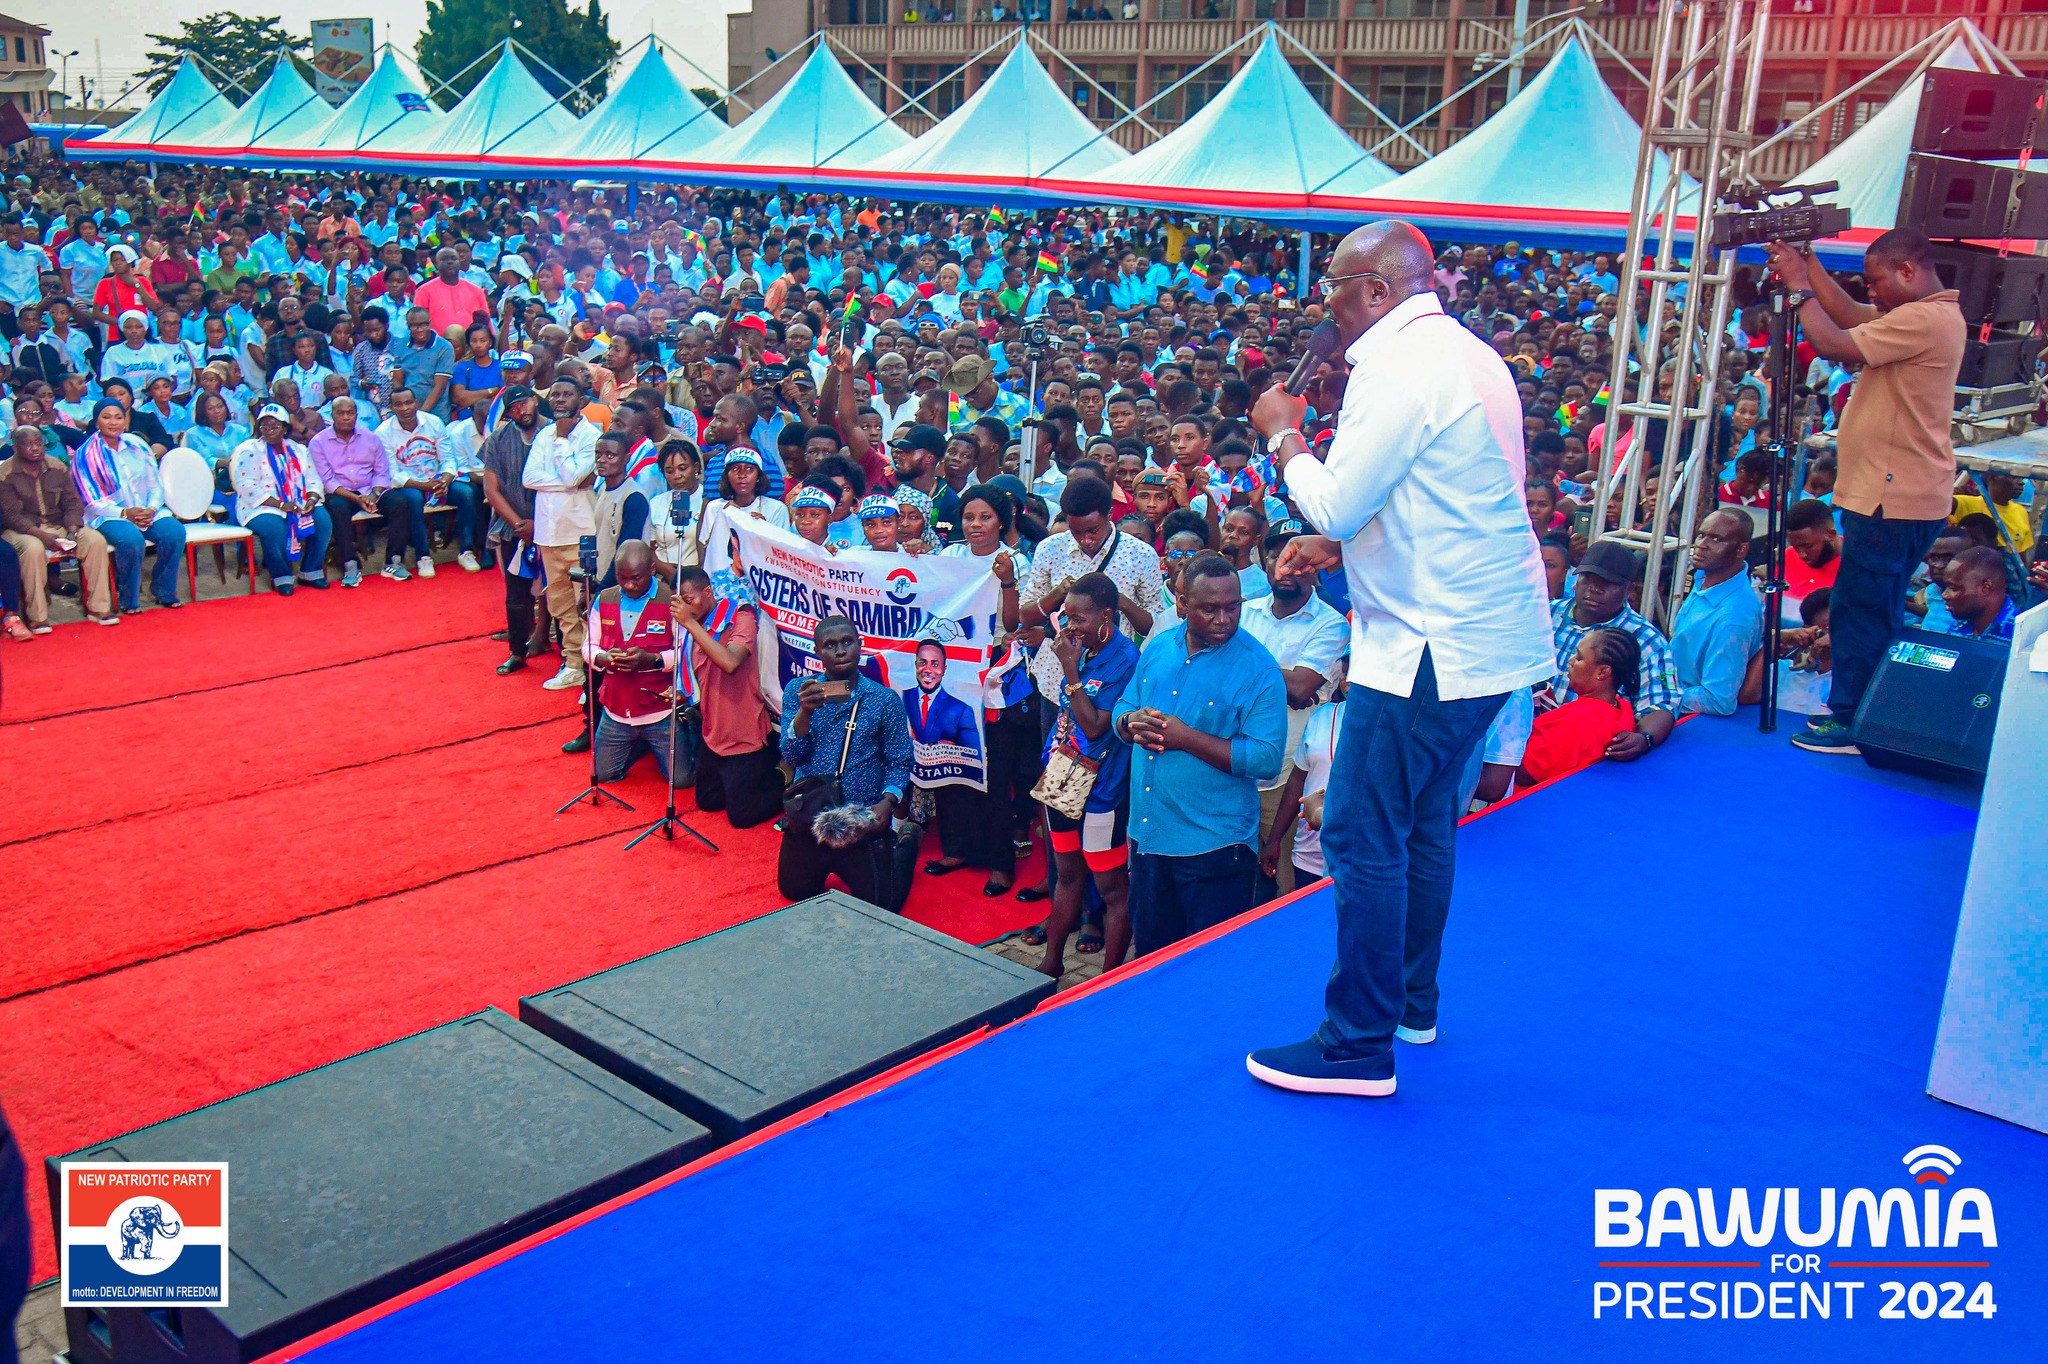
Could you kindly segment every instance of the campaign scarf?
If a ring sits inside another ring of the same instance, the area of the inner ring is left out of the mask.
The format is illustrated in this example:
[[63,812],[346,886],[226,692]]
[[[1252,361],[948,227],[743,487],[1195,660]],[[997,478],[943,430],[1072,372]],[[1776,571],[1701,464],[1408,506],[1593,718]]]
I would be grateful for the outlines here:
[[[695,676],[696,648],[694,634],[684,629],[681,639],[678,666],[678,679],[681,694],[688,703],[701,705],[701,688]],[[720,598],[712,611],[703,622],[706,630],[713,639],[722,641],[734,622],[740,608],[731,598]]]
[[629,456],[629,463],[624,475],[628,482],[634,482],[639,474],[652,465],[658,464],[660,457],[659,451],[652,440],[643,437],[639,444]]
[[96,502],[119,499],[119,476],[114,454],[115,447],[104,440],[95,426],[94,433],[74,456],[74,479],[81,497],[88,508]]
[[288,532],[288,556],[296,562],[301,556],[301,535],[312,532],[314,520],[310,513],[299,509],[306,496],[302,470],[287,441],[282,450],[266,445],[265,450],[280,501],[286,504],[284,516]]

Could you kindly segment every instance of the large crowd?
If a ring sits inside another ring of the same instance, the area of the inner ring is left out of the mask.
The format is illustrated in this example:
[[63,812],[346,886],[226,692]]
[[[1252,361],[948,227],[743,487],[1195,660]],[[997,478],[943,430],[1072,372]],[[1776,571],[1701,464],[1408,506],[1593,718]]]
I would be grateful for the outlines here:
[[[1115,965],[1324,873],[1319,837],[1351,643],[1344,573],[1312,570],[1288,546],[1319,529],[1290,495],[1248,414],[1305,352],[1326,280],[1303,288],[1293,238],[1252,224],[1088,208],[1013,214],[816,195],[449,185],[384,177],[241,178],[214,169],[45,168],[8,183],[0,288],[12,454],[0,467],[4,632],[20,644],[50,633],[52,597],[78,595],[86,619],[110,626],[144,606],[179,607],[189,525],[168,509],[159,465],[172,450],[196,452],[213,475],[215,519],[245,528],[276,593],[490,570],[505,581],[504,676],[556,655],[546,688],[590,693],[600,779],[647,759],[737,826],[783,824],[782,892],[808,896],[834,876],[876,903],[901,906],[915,876],[982,872],[986,894],[1047,901],[1045,970],[1058,975],[1070,936]],[[1642,565],[1626,543],[1591,535],[1616,327],[1670,328],[1623,298],[1614,254],[1506,245],[1442,251],[1436,303],[1497,351],[1522,400],[1527,516],[1548,577],[1557,675],[1510,698],[1465,777],[1461,809],[1597,761],[1644,759],[1689,715],[1730,716],[1776,668],[1787,705],[1823,708],[1830,665],[1829,596],[1842,548],[1831,457],[1802,459],[1785,509],[1790,542],[1782,657],[1767,660],[1758,570],[1771,460],[1759,447],[1773,403],[1786,403],[1801,434],[1831,430],[1854,390],[1858,367],[1803,346],[1796,393],[1771,392],[1759,312],[1745,307],[1731,324],[1710,458],[1717,472],[1668,630],[1639,612]],[[761,662],[759,608],[716,550],[738,518],[756,518],[833,550],[978,558],[998,583],[1001,633],[983,708],[989,789],[915,784],[911,741],[939,722],[861,670],[865,641],[843,617],[817,623],[817,673],[778,687]],[[1910,580],[1909,619],[1929,630],[2005,638],[2037,566],[2028,486],[1998,475],[1953,489],[1949,525]],[[1312,444],[1335,430],[1348,381],[1343,356],[1310,380]],[[837,797],[821,823],[805,791]],[[933,825],[942,855],[917,866]]]

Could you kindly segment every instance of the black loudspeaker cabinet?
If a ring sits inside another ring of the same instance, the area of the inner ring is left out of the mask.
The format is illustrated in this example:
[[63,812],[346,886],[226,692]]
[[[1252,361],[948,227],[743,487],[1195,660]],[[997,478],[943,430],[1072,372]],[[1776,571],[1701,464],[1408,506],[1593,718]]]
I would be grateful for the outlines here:
[[1986,340],[1972,335],[1967,342],[1958,373],[1957,386],[1962,389],[1993,389],[2026,383],[2034,374],[2036,358],[2042,347],[2041,339],[2028,335],[2009,333],[1994,333]]
[[1909,157],[1896,225],[1913,228],[1932,238],[1998,239],[2005,234],[2007,213],[2017,193],[2019,206],[2011,231],[2012,238],[2030,240],[2048,237],[2048,175],[2030,172],[2023,175],[2014,168],[1915,153]]
[[[1911,147],[1912,151],[1967,158],[2013,158],[2027,145],[2027,125],[2035,107],[2048,90],[2048,80],[1943,68],[1931,68],[1925,76]],[[2036,147],[2042,134],[2048,133],[2048,118],[2036,130]]]
[[1997,249],[1954,242],[1934,242],[1930,251],[1944,285],[1958,290],[1960,310],[1972,325],[1988,322],[1994,325],[2031,324],[2048,314],[2048,258],[2031,255],[2013,255],[2001,258]]
[[1981,783],[1987,767],[2004,678],[2011,651],[2007,643],[1907,629],[1892,643],[1871,679],[1854,716],[1852,735],[1866,761],[1875,767],[1911,772],[1950,781]]

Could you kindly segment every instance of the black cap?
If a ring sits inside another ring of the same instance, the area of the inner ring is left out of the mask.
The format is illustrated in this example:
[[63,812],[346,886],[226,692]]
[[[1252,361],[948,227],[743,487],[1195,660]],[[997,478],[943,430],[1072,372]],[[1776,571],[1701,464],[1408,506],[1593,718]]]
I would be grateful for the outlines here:
[[1302,521],[1292,518],[1288,518],[1273,523],[1263,541],[1264,548],[1269,551],[1276,548],[1294,538],[1309,533]]
[[510,385],[505,388],[501,395],[506,408],[519,401],[534,398],[538,396],[532,387],[525,385]]
[[892,448],[925,450],[937,457],[943,457],[946,449],[945,436],[936,427],[926,424],[914,424],[902,429],[890,443]]
[[1635,580],[1643,571],[1637,555],[1626,545],[1613,539],[1602,539],[1588,548],[1578,566],[1580,575],[1590,574],[1610,582],[1624,584]]

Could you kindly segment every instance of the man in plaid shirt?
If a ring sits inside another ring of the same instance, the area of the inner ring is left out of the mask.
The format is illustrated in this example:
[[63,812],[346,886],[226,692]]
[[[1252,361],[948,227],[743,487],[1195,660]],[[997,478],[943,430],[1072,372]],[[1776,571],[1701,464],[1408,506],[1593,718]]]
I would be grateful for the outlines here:
[[1565,668],[1586,635],[1601,627],[1621,630],[1636,639],[1641,651],[1640,685],[1634,700],[1636,728],[1611,740],[1604,755],[1610,760],[1633,761],[1665,741],[1675,724],[1679,692],[1668,640],[1627,602],[1628,584],[1638,579],[1642,568],[1633,551],[1618,541],[1602,540],[1589,547],[1578,568],[1573,595],[1552,604],[1552,625],[1559,672],[1550,685],[1553,702],[1561,705],[1573,698]]

